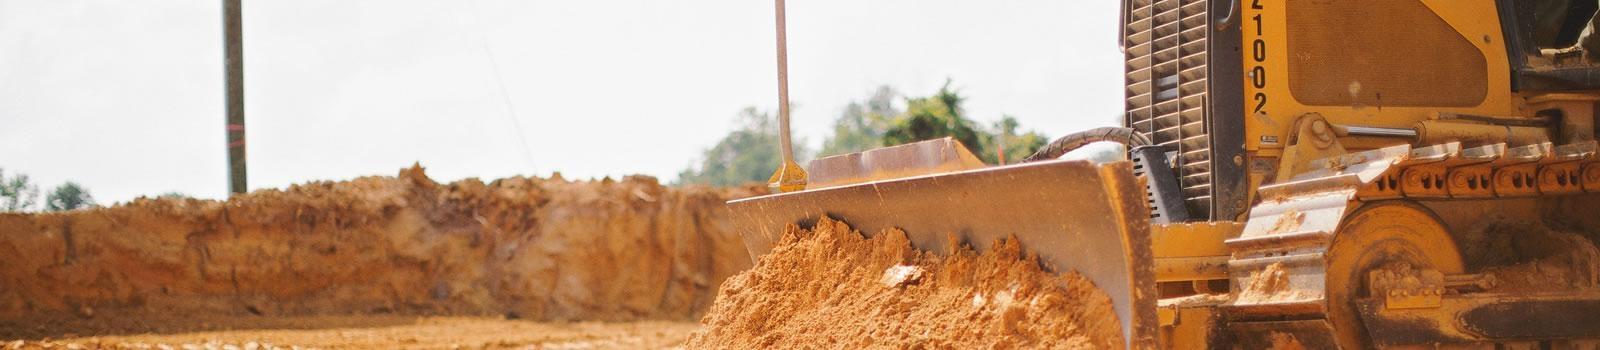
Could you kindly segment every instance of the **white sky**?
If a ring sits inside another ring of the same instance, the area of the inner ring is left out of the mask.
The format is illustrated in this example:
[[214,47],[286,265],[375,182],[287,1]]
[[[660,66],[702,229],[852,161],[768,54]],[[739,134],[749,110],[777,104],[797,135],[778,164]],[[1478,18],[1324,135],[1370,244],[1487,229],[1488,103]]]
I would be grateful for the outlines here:
[[[392,173],[419,160],[436,180],[562,172],[568,179],[645,173],[669,181],[732,127],[739,109],[752,105],[770,111],[776,104],[772,3],[766,0],[598,0],[580,1],[244,0],[247,134],[251,188],[281,188],[293,183]],[[205,198],[222,198],[226,193],[220,0],[0,0],[0,169],[30,174],[45,190],[69,179],[86,185],[102,204],[173,191]],[[911,95],[930,95],[949,77],[968,98],[968,113],[986,123],[1006,113],[1051,136],[1115,122],[1121,109],[1120,54],[1115,45],[1117,2],[1054,0],[791,0],[789,5],[790,71],[797,137],[818,146],[842,107],[885,84]]]

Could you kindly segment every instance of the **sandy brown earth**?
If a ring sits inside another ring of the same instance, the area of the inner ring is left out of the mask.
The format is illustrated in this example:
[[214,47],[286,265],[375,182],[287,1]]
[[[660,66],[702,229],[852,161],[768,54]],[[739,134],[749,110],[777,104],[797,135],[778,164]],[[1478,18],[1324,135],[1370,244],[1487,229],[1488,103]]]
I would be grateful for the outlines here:
[[1260,271],[1252,272],[1244,285],[1240,287],[1237,300],[1242,303],[1260,303],[1285,300],[1298,300],[1307,296],[1302,292],[1294,289],[1290,286],[1290,271],[1281,263],[1272,263]]
[[702,321],[705,327],[686,344],[692,348],[744,349],[771,348],[1116,348],[1124,342],[1109,298],[1087,280],[1073,273],[1059,275],[1048,273],[1013,240],[995,244],[991,250],[980,253],[965,248],[944,258],[914,249],[903,232],[891,230],[867,238],[840,222],[823,218],[812,231],[790,226],[779,245],[750,270],[725,281],[714,306]]
[[[516,177],[484,183],[472,178],[444,185],[430,180],[419,166],[390,177],[368,177],[342,182],[318,182],[236,196],[229,200],[141,199],[118,206],[62,213],[0,214],[0,340],[82,337],[155,333],[154,339],[192,340],[210,336],[241,340],[255,336],[284,335],[282,344],[342,345],[332,334],[382,334],[406,327],[439,334],[427,343],[504,341],[529,345],[545,339],[631,339],[621,347],[668,345],[691,326],[674,323],[583,324],[576,326],[493,320],[506,318],[542,322],[659,320],[691,323],[709,306],[721,281],[751,265],[738,233],[732,231],[724,201],[761,193],[761,188],[667,187],[648,177],[578,181]],[[427,316],[472,316],[488,318],[443,319],[441,326]],[[254,330],[237,333],[191,333],[229,328]]]
[[964,249],[943,257],[914,250],[903,232],[889,230],[867,238],[840,222],[824,219],[812,231],[790,227],[780,246],[754,267],[732,223],[724,201],[762,193],[761,188],[664,187],[649,177],[579,181],[517,177],[486,183],[471,179],[440,185],[415,166],[392,177],[369,177],[341,182],[319,182],[237,196],[229,200],[141,199],[122,205],[63,213],[0,214],[0,348],[88,349],[461,348],[643,349],[683,346],[691,348],[1112,348],[1123,343],[1109,299],[1080,275],[1048,273],[1014,241],[1001,242],[985,253]]
[[[313,317],[249,317],[226,319],[110,319],[87,322],[72,321],[49,324],[42,328],[53,332],[68,331],[56,336],[0,341],[0,349],[363,349],[661,349],[679,346],[698,325],[691,322],[643,321],[616,323],[590,322],[560,323],[466,317],[346,316],[317,316]],[[157,333],[126,332],[122,329],[153,327],[167,328]]]

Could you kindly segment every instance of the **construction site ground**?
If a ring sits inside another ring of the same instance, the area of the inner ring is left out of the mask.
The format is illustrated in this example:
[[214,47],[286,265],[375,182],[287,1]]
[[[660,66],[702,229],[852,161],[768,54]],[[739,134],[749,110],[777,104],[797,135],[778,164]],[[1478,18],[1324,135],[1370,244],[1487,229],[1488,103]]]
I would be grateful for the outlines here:
[[13,340],[0,345],[3,349],[195,349],[311,349],[659,349],[679,346],[699,326],[691,321],[573,322],[547,322],[489,317],[374,315],[273,317],[253,316],[225,317],[167,317],[146,314],[131,316],[102,316],[87,320],[73,315],[70,319],[47,321],[33,326],[8,329],[6,338]]
[[0,349],[248,349],[297,348],[540,349],[759,348],[815,345],[879,348],[932,347],[1107,347],[1122,342],[1107,297],[1075,273],[1046,273],[1016,242],[945,257],[915,250],[900,231],[861,234],[842,222],[823,219],[816,228],[789,228],[783,243],[759,262],[751,260],[724,201],[762,194],[765,189],[665,186],[648,177],[578,181],[518,177],[485,182],[473,179],[437,184],[417,165],[392,176],[306,184],[236,196],[226,201],[173,198],[141,199],[108,207],[53,213],[0,213]]

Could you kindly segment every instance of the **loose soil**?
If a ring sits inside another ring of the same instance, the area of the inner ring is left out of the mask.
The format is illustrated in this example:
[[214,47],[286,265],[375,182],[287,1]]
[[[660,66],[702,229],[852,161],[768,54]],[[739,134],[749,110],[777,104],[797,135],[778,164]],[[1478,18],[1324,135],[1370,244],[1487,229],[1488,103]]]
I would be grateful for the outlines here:
[[844,223],[824,218],[810,231],[791,225],[778,245],[751,269],[724,282],[716,301],[701,323],[705,326],[687,342],[689,348],[747,349],[767,348],[1117,348],[1123,345],[1120,329],[1109,298],[1087,280],[1074,273],[1049,274],[1013,239],[995,244],[992,249],[980,254],[965,246],[946,258],[914,249],[904,232],[888,230],[867,238]]
[[0,347],[69,349],[518,348],[596,349],[685,347],[733,349],[799,347],[868,348],[1116,348],[1124,343],[1109,298],[1078,274],[1046,272],[1013,238],[980,253],[962,245],[947,257],[916,250],[902,231],[888,230],[868,238],[837,221],[823,218],[812,230],[789,227],[780,245],[753,268],[723,202],[761,193],[761,188],[664,187],[649,177],[579,181],[516,177],[486,183],[473,179],[439,185],[414,166],[393,177],[368,177],[342,182],[318,182],[240,195],[226,201],[162,198],[67,213],[0,214]]
[[1289,271],[1280,263],[1272,263],[1262,270],[1253,272],[1247,282],[1241,287],[1236,300],[1241,303],[1250,303],[1248,304],[1297,299],[1301,296],[1289,287]]
[[[230,325],[235,319],[263,319],[270,323],[333,317],[359,317],[474,316],[539,321],[694,321],[712,303],[716,285],[751,264],[739,235],[733,231],[724,201],[761,193],[761,188],[666,187],[649,177],[579,181],[515,177],[486,184],[473,178],[443,185],[429,179],[421,167],[411,167],[392,177],[368,177],[342,182],[318,182],[240,195],[226,201],[183,199],[140,199],[118,206],[60,213],[0,214],[0,340],[193,331],[179,319]],[[472,340],[488,330],[467,327],[457,337]],[[69,326],[105,322],[114,328]],[[352,327],[371,330],[372,324],[357,322]],[[320,342],[315,337],[283,342]],[[494,334],[524,340],[523,334]]]

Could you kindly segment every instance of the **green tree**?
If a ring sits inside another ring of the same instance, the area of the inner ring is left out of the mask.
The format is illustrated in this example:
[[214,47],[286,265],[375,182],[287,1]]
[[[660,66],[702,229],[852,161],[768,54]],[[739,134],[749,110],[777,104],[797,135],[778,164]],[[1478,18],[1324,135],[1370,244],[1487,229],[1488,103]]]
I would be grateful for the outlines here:
[[[709,149],[705,150],[697,164],[680,172],[677,182],[681,184],[706,184],[720,186],[734,186],[752,183],[765,183],[781,163],[782,157],[779,147],[779,129],[775,118],[751,106],[740,112],[738,127]],[[803,140],[796,138],[792,141],[796,158],[805,158],[809,150],[805,148]]]
[[1031,155],[1050,141],[1046,136],[1031,130],[1019,134],[1020,124],[1013,116],[1006,115],[999,121],[993,123],[984,140],[983,149],[996,150],[992,152],[987,152],[978,156],[988,162],[994,164],[1000,163],[997,155],[1002,149],[1005,155],[1005,163],[1014,163]]
[[47,197],[46,209],[50,211],[65,211],[88,207],[95,205],[94,200],[88,191],[80,185],[74,182],[69,181],[52,190]]
[[32,184],[28,176],[24,174],[16,174],[8,178],[4,175],[3,170],[0,170],[0,211],[13,212],[25,211],[31,208],[36,204],[38,193],[38,188]]
[[192,199],[193,197],[181,192],[175,191],[171,191],[160,194],[156,198],[163,199],[172,199],[177,200]]
[[904,113],[893,120],[889,128],[884,132],[883,145],[888,146],[897,145],[946,137],[952,137],[959,141],[975,154],[985,154],[981,134],[972,121],[964,116],[964,110],[960,107],[964,99],[950,87],[951,83],[947,81],[934,96],[919,98],[908,98],[906,102],[907,107]]
[[833,134],[824,140],[819,156],[827,156],[859,152],[883,146],[883,135],[888,130],[893,119],[902,113],[893,105],[898,95],[893,89],[887,86],[879,86],[866,101],[852,101],[834,123]]
[[[907,109],[891,120],[888,127],[883,133],[881,145],[890,146],[945,137],[952,137],[959,141],[983,161],[992,164],[1000,163],[999,152],[1004,151],[1006,163],[1015,162],[1026,157],[1045,145],[1049,141],[1046,136],[1034,131],[1023,131],[1015,117],[1007,115],[987,128],[980,127],[972,120],[966,117],[962,104],[965,98],[951,88],[951,82],[947,81],[933,96],[906,99]],[[839,124],[844,124],[846,114]]]

